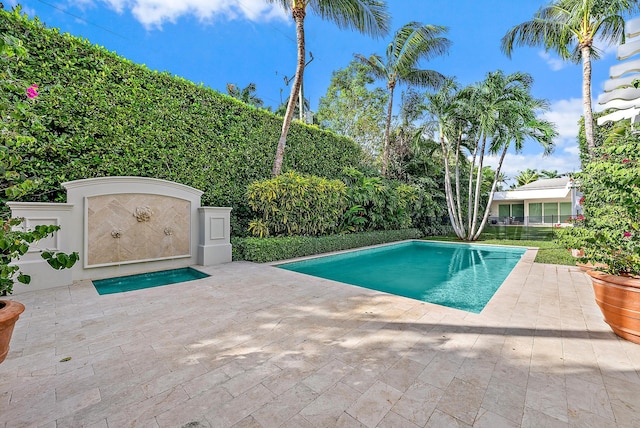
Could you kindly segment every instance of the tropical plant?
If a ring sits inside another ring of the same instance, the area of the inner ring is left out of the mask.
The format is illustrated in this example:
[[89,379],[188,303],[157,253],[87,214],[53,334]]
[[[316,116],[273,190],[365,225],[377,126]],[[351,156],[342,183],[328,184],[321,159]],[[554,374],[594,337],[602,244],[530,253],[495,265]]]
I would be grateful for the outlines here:
[[345,184],[339,180],[330,180],[314,176],[304,176],[291,171],[267,180],[255,182],[248,186],[247,193],[247,199],[252,210],[262,216],[250,222],[249,231],[255,236],[286,236],[299,235],[318,236],[335,232],[343,213],[347,206]]
[[593,44],[597,40],[610,45],[624,42],[625,15],[634,14],[640,10],[639,2],[634,0],[555,0],[550,4],[539,9],[532,20],[520,24],[510,29],[501,40],[501,48],[510,58],[514,46],[541,46],[558,54],[561,59],[576,62],[582,61],[582,93],[586,142],[589,154],[593,157],[595,145],[591,89],[591,60],[599,58],[598,50]]
[[345,168],[343,179],[347,185],[347,201],[349,206],[362,208],[359,215],[364,218],[365,222],[359,222],[360,230],[381,230],[402,229],[412,226],[412,214],[420,208],[416,205],[420,200],[420,189],[416,186],[394,181],[379,177],[369,177],[354,168]]
[[378,53],[367,57],[360,54],[354,55],[357,59],[370,67],[375,77],[385,80],[389,94],[386,123],[383,144],[383,151],[381,173],[386,176],[390,152],[390,138],[394,91],[397,85],[404,83],[411,85],[434,88],[439,88],[446,78],[440,73],[433,70],[426,70],[417,68],[421,60],[427,60],[446,53],[451,43],[444,35],[447,31],[447,27],[432,25],[426,25],[416,22],[409,22],[397,30],[387,48],[385,60]]
[[578,260],[584,263],[591,263],[596,269],[612,275],[632,276],[640,277],[640,207],[637,203],[640,199],[640,137],[632,132],[628,119],[611,131],[609,138],[600,147],[596,147],[595,155],[576,177],[584,197],[582,204],[585,219],[573,227],[564,228],[558,232],[558,242],[566,248],[581,248],[585,254]]
[[347,67],[333,72],[330,84],[325,95],[320,98],[316,117],[321,127],[328,129],[352,139],[360,145],[371,163],[378,157],[384,136],[385,115],[384,108],[387,102],[388,96],[387,92],[381,88],[369,88],[375,82],[367,66],[353,59]]
[[540,179],[540,175],[536,169],[529,168],[520,172],[515,178],[518,187],[521,186],[532,183]]
[[248,84],[248,85],[241,89],[236,85],[231,83],[227,83],[226,88],[228,95],[255,107],[260,108],[264,106],[264,101],[255,94],[256,90],[256,84],[252,82]]
[[[459,239],[474,240],[479,238],[488,218],[491,202],[499,180],[501,167],[507,152],[511,147],[517,152],[522,150],[524,142],[529,139],[539,142],[548,154],[553,146],[551,141],[557,134],[552,124],[535,116],[538,112],[548,109],[548,104],[543,100],[533,98],[530,93],[532,77],[525,73],[515,73],[507,75],[500,71],[489,73],[484,81],[457,91],[455,82],[447,82],[438,94],[428,95],[428,109],[438,121],[441,147],[445,172],[445,191],[449,216],[453,228]],[[484,162],[487,155],[498,156],[498,164],[493,174],[493,180],[488,191],[483,191],[487,173]],[[462,178],[463,167],[467,156],[470,161],[466,193],[463,189]],[[465,208],[461,200],[466,194],[467,203]],[[466,156],[465,149],[469,152]]]
[[[61,227],[54,225],[38,225],[29,230],[23,229],[23,219],[10,218],[2,220],[0,224],[0,296],[11,294],[16,281],[25,284],[29,284],[31,280],[30,276],[21,272],[20,267],[15,263],[31,249],[40,240],[53,235]],[[74,252],[70,254],[45,250],[41,254],[42,258],[53,268],[58,270],[72,267],[79,258],[78,252]]]
[[539,174],[546,179],[559,178],[567,175],[565,174],[561,174],[556,170],[547,170],[542,169]]
[[288,131],[294,114],[294,109],[303,79],[306,58],[304,24],[307,10],[310,10],[322,18],[334,21],[338,27],[354,29],[373,36],[379,36],[387,33],[389,17],[386,10],[386,3],[380,0],[343,0],[339,1],[325,0],[267,0],[271,3],[278,3],[286,10],[291,12],[296,27],[297,49],[297,60],[296,71],[291,90],[291,94],[283,121],[282,128],[275,155],[272,172],[274,177],[281,173]]

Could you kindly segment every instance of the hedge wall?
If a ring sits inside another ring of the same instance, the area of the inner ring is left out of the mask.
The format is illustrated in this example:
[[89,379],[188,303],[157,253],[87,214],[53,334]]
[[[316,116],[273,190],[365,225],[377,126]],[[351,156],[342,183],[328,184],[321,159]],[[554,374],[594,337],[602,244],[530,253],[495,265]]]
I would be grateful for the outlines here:
[[[61,182],[92,177],[122,175],[153,177],[182,183],[204,191],[203,205],[232,206],[234,233],[243,232],[250,214],[244,196],[248,183],[269,177],[282,120],[270,112],[254,108],[218,92],[164,72],[157,72],[127,60],[85,40],[45,28],[37,19],[30,19],[17,12],[0,11],[0,34],[5,33],[22,39],[29,56],[17,62],[10,62],[11,72],[19,79],[39,85],[40,94],[33,108],[42,119],[44,130],[33,134],[37,142],[26,147],[13,148],[23,159],[19,172],[40,177],[42,183],[38,192],[30,200],[59,201],[65,200]],[[361,164],[362,152],[354,141],[295,122],[289,133],[284,169],[336,179],[345,166]]]
[[232,238],[233,260],[244,260],[262,263],[336,251],[362,247],[390,242],[421,238],[424,234],[418,229],[403,229],[397,230],[375,231],[314,237],[304,236],[279,237],[271,238],[257,238],[253,237],[243,238]]

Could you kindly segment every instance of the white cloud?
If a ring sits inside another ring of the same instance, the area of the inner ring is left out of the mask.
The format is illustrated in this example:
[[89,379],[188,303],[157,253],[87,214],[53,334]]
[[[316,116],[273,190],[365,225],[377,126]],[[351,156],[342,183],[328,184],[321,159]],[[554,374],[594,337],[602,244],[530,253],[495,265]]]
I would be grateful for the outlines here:
[[[100,0],[119,14],[128,11],[143,25],[148,29],[155,28],[160,29],[165,22],[175,23],[181,17],[191,15],[204,22],[217,18],[221,18],[229,20],[240,19],[247,19],[253,21],[268,21],[276,19],[286,20],[288,16],[281,6],[269,3],[264,0],[183,0],[179,1],[173,0]],[[80,4],[87,0],[79,0]]]
[[[508,153],[505,157],[502,166],[501,171],[508,179],[512,179],[525,169],[546,170],[551,171],[555,170],[559,173],[574,172],[579,171],[581,166],[578,155],[567,151],[562,151],[545,157],[542,153],[533,155]],[[496,156],[485,157],[484,162],[485,166],[490,166],[496,169],[499,158]]]
[[542,114],[541,117],[554,123],[559,134],[558,139],[555,143],[562,143],[572,139],[575,143],[579,128],[578,122],[583,113],[582,98],[571,98],[566,100],[558,100],[551,103],[549,111]]
[[538,56],[544,60],[549,66],[553,71],[558,71],[562,69],[567,66],[569,62],[561,59],[557,57],[553,56],[547,52],[543,51],[539,51]]

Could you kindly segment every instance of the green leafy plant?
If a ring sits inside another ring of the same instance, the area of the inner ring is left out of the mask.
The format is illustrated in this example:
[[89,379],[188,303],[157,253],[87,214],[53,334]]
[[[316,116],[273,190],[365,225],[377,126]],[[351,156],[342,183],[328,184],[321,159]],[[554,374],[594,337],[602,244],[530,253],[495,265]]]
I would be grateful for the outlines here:
[[343,172],[343,179],[348,186],[347,195],[348,203],[352,206],[359,206],[363,209],[361,213],[365,221],[362,225],[362,229],[371,230],[391,230],[409,228],[412,224],[412,213],[419,209],[420,193],[419,187],[377,177],[368,177],[354,168],[346,168]]
[[261,224],[256,219],[250,224],[250,231],[255,236],[282,235],[286,236],[297,235],[317,236],[334,232],[346,207],[346,186],[341,180],[332,180],[289,172],[271,179],[255,182],[248,186],[247,195],[248,203],[253,210],[261,215]]
[[[53,235],[60,227],[53,225],[39,225],[30,230],[17,229],[24,223],[22,219],[13,218],[2,221],[0,228],[0,296],[11,294],[16,281],[25,284],[29,284],[31,279],[29,275],[22,273],[19,266],[14,263],[27,253],[32,246],[40,240]],[[53,269],[59,270],[72,267],[79,258],[77,251],[70,254],[60,252],[44,251],[41,255]]]
[[577,178],[584,196],[583,208],[584,214],[584,224],[559,230],[559,243],[568,248],[584,248],[584,256],[580,258],[581,262],[597,265],[597,269],[613,275],[640,276],[640,230],[639,221],[640,207],[638,203],[640,199],[640,138],[629,125],[629,120],[612,130],[603,144],[595,149],[596,156],[589,162]]
[[[20,39],[0,32],[0,185],[3,216],[7,214],[6,201],[28,194],[36,188],[37,182],[15,170],[23,163],[22,157],[16,153],[22,146],[30,146],[36,141],[30,133],[42,130],[41,117],[34,113],[33,109],[41,90],[38,84],[27,84],[11,72],[11,66],[27,58],[28,54]],[[23,219],[13,218],[1,218],[0,223],[0,297],[12,293],[15,282],[29,284],[31,280],[30,276],[21,272],[19,266],[14,264],[40,240],[53,235],[60,227],[55,225],[38,225],[29,230],[23,227]],[[71,268],[78,259],[78,253],[69,254],[53,251],[43,251],[40,256],[54,269]]]
[[355,205],[348,209],[343,215],[343,219],[338,228],[339,233],[349,233],[358,232],[364,230],[367,222],[365,215],[365,209],[359,205]]
[[404,229],[400,230],[372,231],[346,234],[339,234],[315,237],[307,236],[295,236],[258,238],[254,237],[242,238],[232,238],[233,260],[246,260],[261,263],[294,258],[323,253],[343,250],[409,239],[416,239],[423,236],[419,229]]

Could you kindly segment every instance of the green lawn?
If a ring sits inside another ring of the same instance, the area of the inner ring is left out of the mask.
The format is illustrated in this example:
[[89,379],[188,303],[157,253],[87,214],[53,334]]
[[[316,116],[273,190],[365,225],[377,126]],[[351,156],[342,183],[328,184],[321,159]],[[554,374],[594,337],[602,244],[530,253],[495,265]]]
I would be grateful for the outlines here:
[[[564,265],[574,266],[577,260],[564,248],[559,247],[554,241],[528,240],[513,240],[491,239],[481,239],[476,242],[485,244],[508,245],[526,247],[539,247],[535,262],[542,263]],[[447,236],[441,236],[437,237],[427,237],[426,240],[431,240],[455,242],[462,242],[457,237]]]

